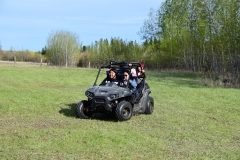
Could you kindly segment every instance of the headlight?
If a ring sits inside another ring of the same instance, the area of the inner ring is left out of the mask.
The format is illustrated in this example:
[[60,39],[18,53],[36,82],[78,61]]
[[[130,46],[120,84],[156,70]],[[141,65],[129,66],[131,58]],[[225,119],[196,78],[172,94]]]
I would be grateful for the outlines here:
[[94,97],[94,93],[87,91],[86,90],[85,95],[90,99],[92,99]]
[[118,94],[111,94],[109,95],[110,99],[117,99],[118,98]]

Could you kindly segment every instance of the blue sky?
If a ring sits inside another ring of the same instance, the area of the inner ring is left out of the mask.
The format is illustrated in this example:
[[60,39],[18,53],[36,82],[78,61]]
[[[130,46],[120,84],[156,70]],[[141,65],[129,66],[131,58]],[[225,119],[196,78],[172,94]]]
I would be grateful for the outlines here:
[[110,40],[111,37],[121,38],[127,41],[136,40],[138,43],[142,41],[137,33],[143,25],[144,20],[148,18],[148,14],[151,8],[158,9],[164,0],[83,0],[7,0],[0,0],[0,41],[3,50],[10,50],[11,48],[15,50],[22,50],[39,51],[46,45],[47,38],[52,31],[65,30],[75,33],[79,36],[79,41],[84,45],[90,45],[92,42],[97,41],[101,38],[106,38]]

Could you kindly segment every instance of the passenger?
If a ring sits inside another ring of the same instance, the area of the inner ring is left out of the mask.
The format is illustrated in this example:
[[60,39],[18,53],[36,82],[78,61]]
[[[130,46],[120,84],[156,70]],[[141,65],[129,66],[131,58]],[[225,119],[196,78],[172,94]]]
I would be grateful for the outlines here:
[[139,78],[145,78],[145,74],[144,65],[143,63],[139,63],[138,67],[137,68],[137,73],[136,71],[138,79],[137,82],[138,85],[141,81]]
[[114,82],[115,83],[118,85],[120,84],[119,80],[117,78],[117,70],[115,68],[111,68],[108,72],[108,74],[106,78],[104,79],[100,85],[106,85],[106,84]]
[[135,79],[136,82],[137,80],[137,76],[136,69],[132,67],[132,65],[133,64],[129,63],[129,67],[131,68],[131,75],[133,79]]
[[136,80],[132,78],[129,70],[125,70],[123,76],[124,76],[123,79],[124,86],[129,88],[132,93],[136,91],[137,85],[136,81],[134,81]]

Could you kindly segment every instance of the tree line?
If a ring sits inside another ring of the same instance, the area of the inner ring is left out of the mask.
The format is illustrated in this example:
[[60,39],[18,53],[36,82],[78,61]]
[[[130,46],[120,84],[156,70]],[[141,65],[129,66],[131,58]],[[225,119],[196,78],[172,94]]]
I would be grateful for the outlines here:
[[166,0],[159,8],[158,10],[150,9],[149,18],[144,21],[143,25],[138,33],[140,37],[144,40],[143,44],[139,44],[133,41],[126,42],[119,38],[113,38],[109,41],[106,39],[101,39],[87,48],[89,54],[84,57],[84,59],[91,60],[92,64],[103,63],[111,59],[143,61],[151,68],[161,69],[162,68],[172,68],[196,71],[221,72],[239,73],[240,56],[239,52],[240,48],[240,2],[236,0]]
[[3,51],[0,47],[0,60],[8,61],[12,61],[16,60],[16,61],[33,62],[41,62],[39,61],[45,62],[46,60],[46,58],[43,54],[42,56],[42,52],[38,51],[40,52],[35,52],[27,50],[17,51],[13,49],[11,49],[8,51]]
[[122,40],[121,38],[101,39],[87,46],[83,46],[79,42],[77,34],[66,31],[59,31],[50,33],[47,41],[47,45],[42,51],[48,61],[54,65],[58,65],[88,67],[90,62],[92,67],[98,67],[103,64],[109,63],[110,60],[123,61],[143,61],[148,69],[178,69],[204,73],[209,74],[220,74],[224,75],[229,74],[234,75],[236,79],[239,79],[240,59],[240,0],[167,0],[155,10],[151,8],[148,17],[144,22],[138,33],[143,41],[140,43],[133,41]]
[[157,10],[151,9],[149,13],[148,19],[145,20],[138,34],[145,41],[141,44],[131,41],[127,42],[119,38],[112,38],[110,41],[101,39],[87,48],[87,53],[82,58],[83,62],[89,61],[96,66],[110,60],[111,59],[133,61],[143,61],[149,69],[179,69],[188,70],[196,72],[202,72],[208,74],[220,74],[224,76],[231,74],[239,81],[240,57],[240,1],[236,0],[166,0]]

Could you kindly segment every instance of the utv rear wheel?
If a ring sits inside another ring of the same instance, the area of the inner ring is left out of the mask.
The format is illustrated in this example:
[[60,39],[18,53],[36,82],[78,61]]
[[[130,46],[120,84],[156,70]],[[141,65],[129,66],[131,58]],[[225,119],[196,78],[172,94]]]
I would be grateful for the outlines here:
[[125,101],[121,101],[117,106],[115,111],[116,117],[119,121],[123,121],[131,119],[132,115],[133,115],[133,111],[132,106],[129,102]]
[[84,100],[82,101],[81,101],[77,104],[76,113],[78,118],[87,119],[89,119],[92,115],[92,114],[88,109],[88,101]]
[[154,102],[153,98],[149,96],[146,103],[146,108],[145,113],[148,114],[152,114],[154,109]]

